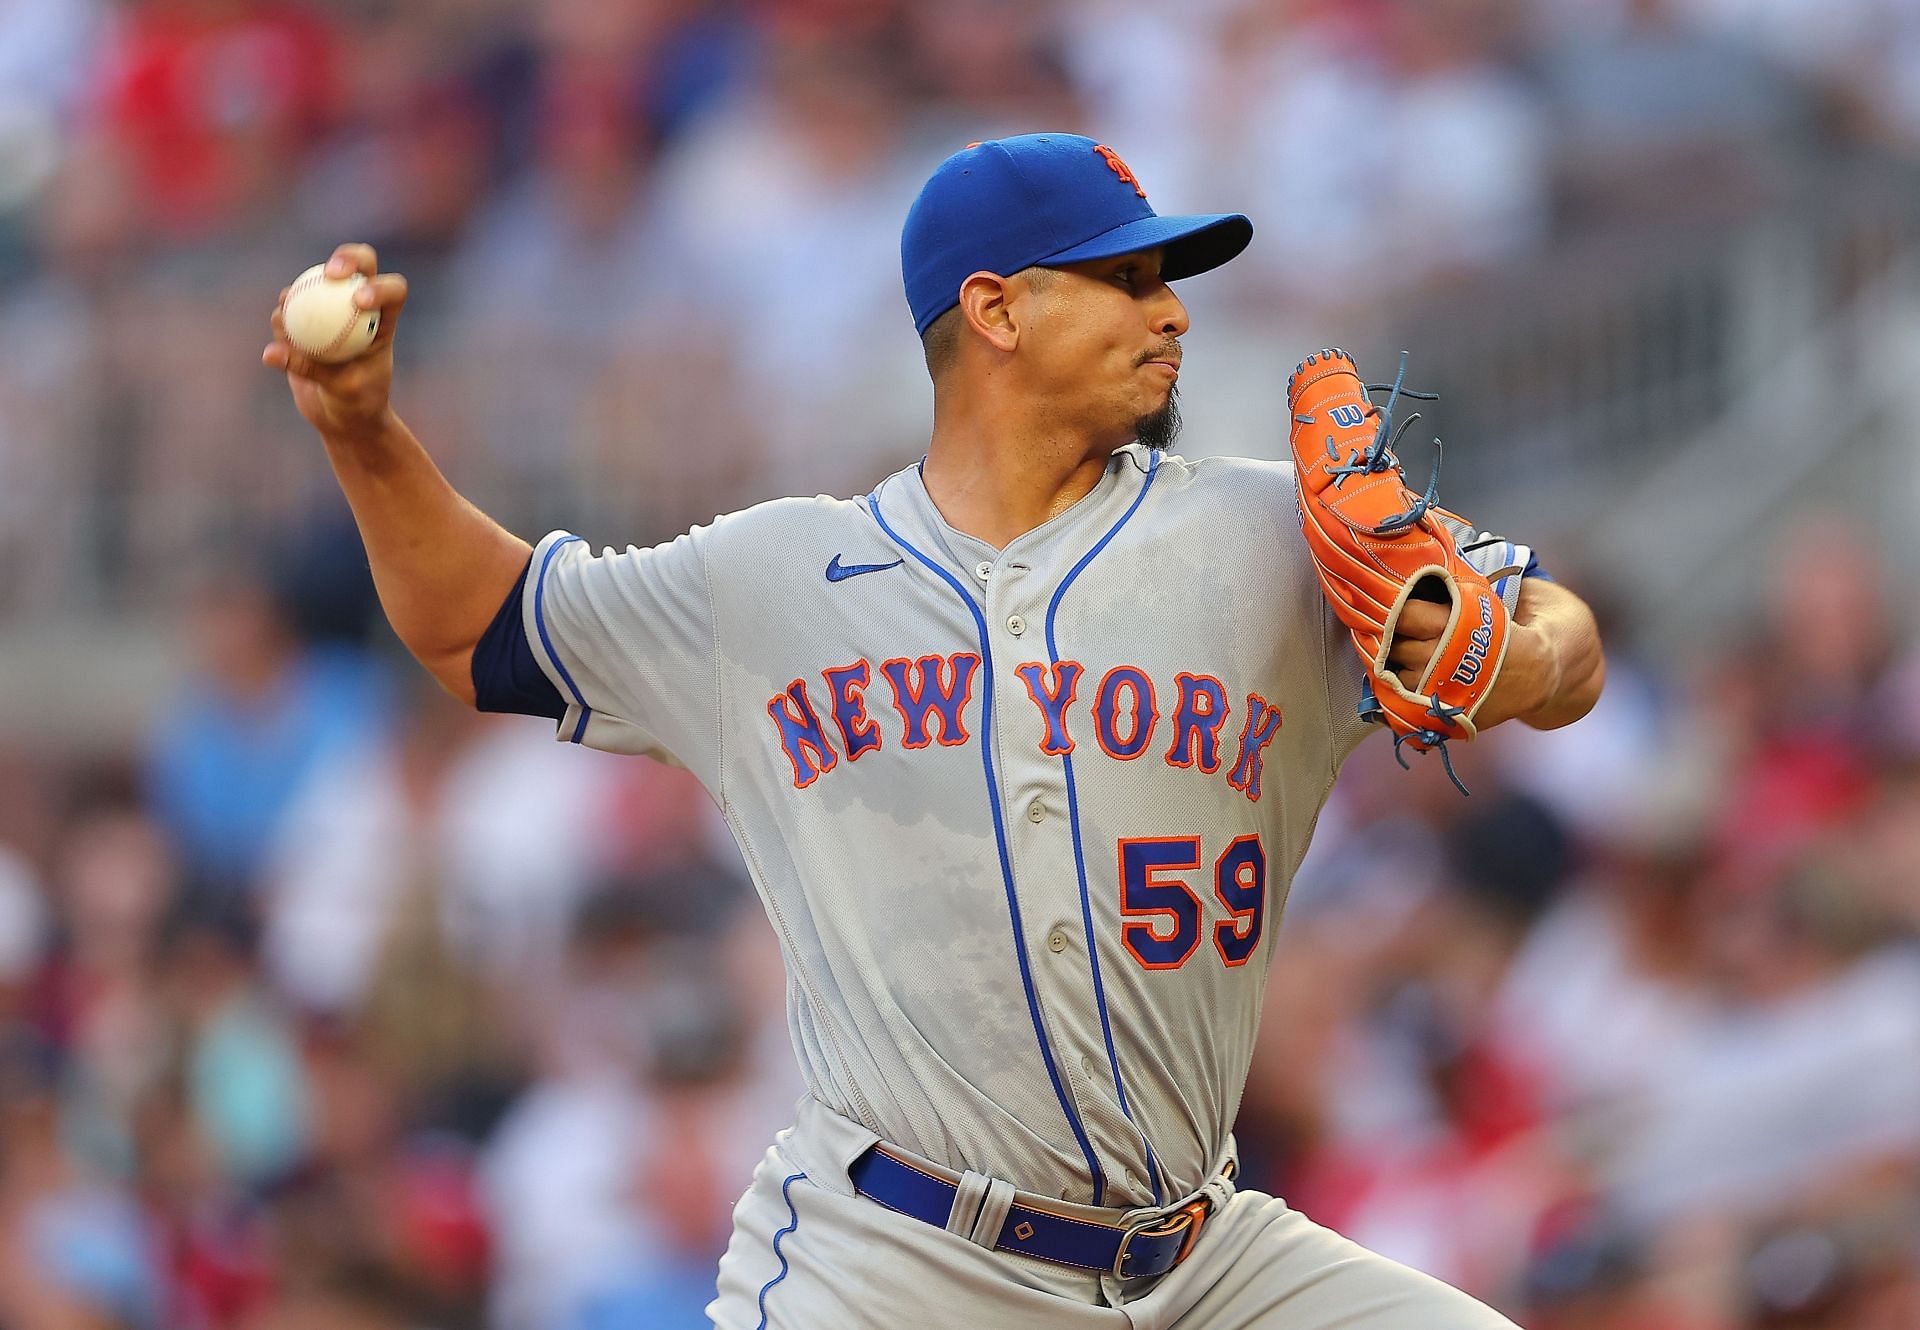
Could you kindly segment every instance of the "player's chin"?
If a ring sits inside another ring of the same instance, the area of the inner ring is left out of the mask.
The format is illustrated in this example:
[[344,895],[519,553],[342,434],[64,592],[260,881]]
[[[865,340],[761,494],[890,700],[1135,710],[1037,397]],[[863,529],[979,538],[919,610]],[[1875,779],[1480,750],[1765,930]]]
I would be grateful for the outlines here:
[[1141,415],[1134,422],[1135,441],[1153,450],[1162,450],[1170,446],[1177,439],[1182,425],[1177,386],[1169,385],[1164,404]]

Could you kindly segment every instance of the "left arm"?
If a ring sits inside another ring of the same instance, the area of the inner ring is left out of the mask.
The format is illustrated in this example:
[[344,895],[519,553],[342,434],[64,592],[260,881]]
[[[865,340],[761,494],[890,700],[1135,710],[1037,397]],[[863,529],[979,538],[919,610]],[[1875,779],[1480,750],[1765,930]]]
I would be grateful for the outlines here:
[[[1579,597],[1558,583],[1532,577],[1523,582],[1501,671],[1474,720],[1477,731],[1517,718],[1537,729],[1552,729],[1570,724],[1590,712],[1599,697],[1605,678],[1605,657],[1593,613]],[[1401,617],[1389,660],[1403,681],[1413,686],[1446,626],[1448,607],[1421,601],[1409,601]]]

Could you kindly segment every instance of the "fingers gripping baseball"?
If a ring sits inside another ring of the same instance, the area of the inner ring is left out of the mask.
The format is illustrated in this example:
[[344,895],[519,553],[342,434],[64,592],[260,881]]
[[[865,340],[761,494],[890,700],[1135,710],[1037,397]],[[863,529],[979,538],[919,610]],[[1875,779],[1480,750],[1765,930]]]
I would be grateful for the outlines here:
[[378,330],[364,351],[341,363],[328,363],[298,345],[288,332],[286,316],[291,287],[282,290],[270,314],[272,341],[262,350],[262,365],[285,372],[296,404],[304,418],[324,433],[350,435],[379,427],[388,416],[392,374],[392,347],[399,319],[408,297],[408,281],[398,273],[379,273],[375,251],[362,243],[339,246],[324,267],[324,276],[331,281],[363,277],[350,293],[351,309],[379,314]]

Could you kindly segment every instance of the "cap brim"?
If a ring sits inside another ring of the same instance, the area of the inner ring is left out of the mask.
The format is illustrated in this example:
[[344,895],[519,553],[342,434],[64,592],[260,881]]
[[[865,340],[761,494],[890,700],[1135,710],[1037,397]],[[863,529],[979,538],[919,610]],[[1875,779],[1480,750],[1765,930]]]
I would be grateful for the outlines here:
[[1131,221],[1064,251],[1036,261],[1040,266],[1058,266],[1158,248],[1164,250],[1161,278],[1168,281],[1196,275],[1225,264],[1244,250],[1252,238],[1252,223],[1241,213],[1179,216],[1151,216]]

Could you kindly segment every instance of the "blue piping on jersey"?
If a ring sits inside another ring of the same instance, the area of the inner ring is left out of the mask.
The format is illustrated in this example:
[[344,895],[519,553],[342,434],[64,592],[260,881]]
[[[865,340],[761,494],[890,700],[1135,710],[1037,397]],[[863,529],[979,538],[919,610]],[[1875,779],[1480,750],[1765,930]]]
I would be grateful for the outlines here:
[[1068,1096],[1051,1051],[1032,978],[992,757],[992,726],[994,687],[992,656],[984,614],[963,583],[950,572],[896,533],[881,513],[876,490],[868,495],[868,509],[886,535],[947,583],[955,591],[974,618],[979,639],[983,685],[980,748],[1000,865],[1009,908],[1016,955],[1029,1012],[1043,1061],[1058,1100],[1086,1160],[1093,1182],[1093,1206],[1103,1204],[1104,1176],[1090,1142]]
[[[1069,823],[1079,887],[1085,939],[1106,1053],[1119,1107],[1129,1123],[1133,1125],[1145,1151],[1155,1205],[1165,1204],[1160,1166],[1150,1143],[1131,1115],[1117,1059],[1095,941],[1072,758],[1070,753],[1062,755],[1067,793]],[[1157,473],[1161,454],[1152,452],[1147,474],[1134,501],[1108,532],[1075,564],[1058,586],[1046,612],[1045,635],[1050,665],[1057,671],[1060,658],[1056,638],[1056,615],[1065,593],[1079,575],[1105,547],[1140,507]]]
[[580,689],[555,651],[547,629],[543,607],[544,585],[548,568],[555,555],[564,545],[584,539],[576,535],[569,535],[550,546],[543,559],[538,580],[535,587],[535,618],[536,628],[543,646],[580,709],[580,716],[568,742],[580,744],[592,713]]
[[781,1240],[796,1229],[798,1221],[797,1210],[789,1194],[792,1184],[806,1175],[802,1172],[787,1176],[782,1185],[782,1196],[789,1210],[790,1222],[775,1234],[771,1248],[781,1264],[778,1273],[763,1286],[758,1296],[759,1322],[755,1330],[766,1330],[767,1322],[766,1303],[767,1295],[773,1287],[784,1279],[789,1271],[789,1261],[780,1249]]

